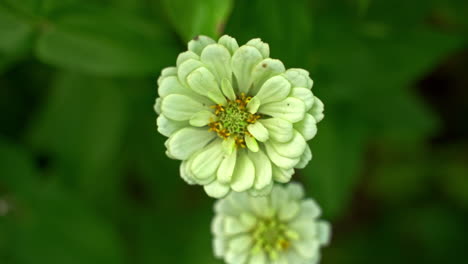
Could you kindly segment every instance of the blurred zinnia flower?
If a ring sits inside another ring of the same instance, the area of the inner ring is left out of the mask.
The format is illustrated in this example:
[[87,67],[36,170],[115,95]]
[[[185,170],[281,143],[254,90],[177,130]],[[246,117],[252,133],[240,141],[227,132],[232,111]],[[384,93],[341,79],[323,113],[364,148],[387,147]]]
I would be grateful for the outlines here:
[[298,184],[292,183],[284,187],[276,184],[269,196],[261,197],[253,197],[243,193],[231,193],[225,198],[217,202],[215,206],[216,215],[212,223],[212,231],[214,235],[213,243],[215,255],[230,264],[245,264],[249,263],[262,264],[310,264],[317,263],[320,258],[320,247],[329,243],[330,228],[328,223],[317,219],[320,214],[320,209],[313,199],[303,199],[303,188]]
[[164,68],[158,81],[160,97],[156,100],[155,109],[159,116],[157,120],[158,132],[170,138],[165,142],[168,156],[182,161],[180,172],[182,177],[189,183],[203,185],[208,195],[218,198],[225,196],[231,190],[239,192],[247,191],[254,195],[264,195],[270,192],[274,181],[288,182],[295,168],[304,168],[313,155],[306,141],[312,139],[316,133],[316,125],[323,117],[323,103],[311,93],[312,83],[308,72],[302,69],[286,69],[281,61],[269,58],[269,45],[258,39],[252,39],[240,48],[235,39],[225,35],[217,43],[212,39],[202,35],[189,42],[187,51],[180,54],[175,67]]

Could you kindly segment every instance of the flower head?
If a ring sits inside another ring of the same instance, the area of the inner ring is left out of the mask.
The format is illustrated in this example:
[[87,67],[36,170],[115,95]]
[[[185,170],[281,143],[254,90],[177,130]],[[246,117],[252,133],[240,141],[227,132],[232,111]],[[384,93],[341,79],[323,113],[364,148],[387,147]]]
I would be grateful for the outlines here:
[[312,82],[307,71],[300,69],[286,69],[281,61],[269,58],[269,45],[258,39],[254,39],[239,47],[235,39],[228,36],[221,37],[217,43],[213,39],[203,36],[199,36],[188,43],[188,51],[182,53],[177,57],[176,67],[165,68],[158,80],[158,92],[160,97],[156,100],[155,109],[159,116],[157,120],[158,131],[169,138],[166,142],[168,156],[182,161],[180,174],[188,183],[203,185],[208,195],[218,198],[227,195],[231,189],[238,192],[248,191],[254,195],[264,195],[270,192],[274,182],[288,182],[294,172],[294,168],[304,168],[312,156],[310,149],[306,142],[314,137],[317,131],[316,125],[323,117],[323,103],[311,93]]
[[214,235],[213,245],[216,257],[223,258],[228,264],[239,264],[248,263],[265,264],[269,263],[278,264],[307,264],[318,263],[320,256],[320,247],[328,243],[330,234],[330,228],[328,223],[317,219],[320,214],[320,209],[312,199],[303,199],[303,188],[298,184],[292,183],[285,187],[275,185],[270,195],[263,197],[253,197],[243,193],[231,193],[225,198],[217,202],[215,207],[216,215],[212,223],[212,231]]

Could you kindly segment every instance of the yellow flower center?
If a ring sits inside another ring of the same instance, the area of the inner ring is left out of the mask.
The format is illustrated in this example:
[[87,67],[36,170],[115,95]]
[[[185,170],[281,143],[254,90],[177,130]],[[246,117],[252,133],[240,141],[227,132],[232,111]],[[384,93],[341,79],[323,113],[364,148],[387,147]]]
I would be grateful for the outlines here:
[[220,104],[211,106],[215,109],[215,114],[218,118],[218,121],[209,123],[209,130],[217,133],[221,138],[226,139],[233,137],[237,146],[245,148],[245,136],[250,134],[247,130],[247,126],[256,122],[261,116],[256,114],[253,114],[247,111],[247,105],[252,98],[243,93],[235,99],[237,100],[227,100],[227,104],[223,106]]
[[260,221],[255,228],[252,233],[254,246],[253,245],[252,253],[254,254],[260,251],[264,251],[271,260],[277,260],[279,252],[285,251],[290,248],[291,244],[291,239],[297,238],[295,233],[288,230],[287,226],[276,219],[269,219]]

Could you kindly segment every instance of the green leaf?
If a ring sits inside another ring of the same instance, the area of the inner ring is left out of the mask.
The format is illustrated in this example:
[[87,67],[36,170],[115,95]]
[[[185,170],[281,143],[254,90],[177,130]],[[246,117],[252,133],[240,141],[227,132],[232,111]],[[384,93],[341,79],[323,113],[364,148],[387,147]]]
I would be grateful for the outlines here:
[[43,32],[39,37],[36,49],[37,56],[44,62],[60,67],[90,73],[104,75],[137,75],[154,74],[161,68],[170,64],[175,56],[175,52],[171,44],[171,38],[163,31],[154,24],[138,17],[134,17],[129,14],[114,12],[109,12],[105,10],[96,10],[91,12],[66,12],[52,19],[50,23],[45,25]]
[[22,18],[15,15],[8,9],[0,6],[0,53],[15,55],[22,52],[31,45],[32,42],[33,26],[26,21]]
[[233,2],[232,0],[194,0],[190,1],[182,0],[163,0],[164,7],[174,28],[185,42],[198,35],[206,35],[215,38],[219,37],[223,33],[225,24],[232,8]]
[[113,199],[119,183],[119,164],[118,160],[121,141],[125,131],[125,125],[128,118],[127,106],[125,98],[125,81],[119,82],[101,78],[94,78],[76,74],[60,74],[53,86],[46,104],[39,112],[29,130],[28,140],[33,147],[40,155],[44,155],[50,159],[49,172],[52,176],[57,176],[60,180],[82,191],[89,197],[96,198],[99,203],[104,203]]
[[299,173],[305,176],[304,179],[309,187],[309,195],[317,200],[323,209],[324,214],[328,218],[336,218],[342,215],[344,209],[350,204],[354,188],[358,182],[358,177],[362,164],[365,147],[365,140],[367,133],[365,124],[361,123],[358,118],[348,113],[328,113],[323,122],[319,123],[318,135],[312,141],[311,146],[313,158],[309,165]]

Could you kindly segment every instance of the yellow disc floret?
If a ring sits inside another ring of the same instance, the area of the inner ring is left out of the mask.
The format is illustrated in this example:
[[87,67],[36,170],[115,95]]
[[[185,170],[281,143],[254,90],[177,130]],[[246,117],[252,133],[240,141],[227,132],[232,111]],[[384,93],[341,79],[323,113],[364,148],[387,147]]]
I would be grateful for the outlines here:
[[247,126],[256,122],[261,116],[257,114],[253,114],[247,111],[247,105],[251,98],[243,93],[234,100],[227,100],[226,105],[217,104],[212,106],[218,119],[217,121],[208,124],[209,130],[217,133],[221,138],[226,139],[231,137],[235,140],[236,146],[245,147],[245,136],[247,135],[251,136],[247,130]]

